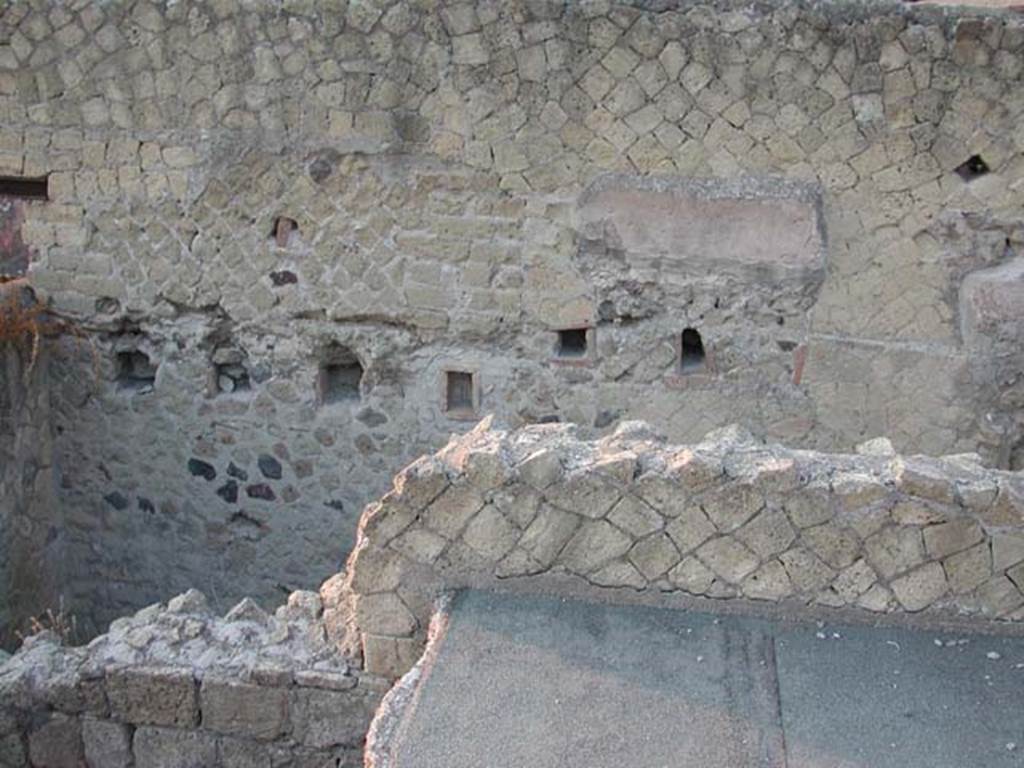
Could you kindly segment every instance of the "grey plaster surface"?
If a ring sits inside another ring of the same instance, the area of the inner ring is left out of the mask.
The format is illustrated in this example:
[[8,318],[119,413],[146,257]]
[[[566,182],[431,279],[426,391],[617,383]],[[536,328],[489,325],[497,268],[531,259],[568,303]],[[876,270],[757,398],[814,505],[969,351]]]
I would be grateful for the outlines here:
[[471,591],[457,597],[446,632],[426,670],[414,703],[406,708],[391,750],[396,768],[486,768],[564,766],[654,768],[888,768],[998,768],[1024,765],[1024,665],[1024,639],[942,634],[923,630],[784,624],[741,617]]

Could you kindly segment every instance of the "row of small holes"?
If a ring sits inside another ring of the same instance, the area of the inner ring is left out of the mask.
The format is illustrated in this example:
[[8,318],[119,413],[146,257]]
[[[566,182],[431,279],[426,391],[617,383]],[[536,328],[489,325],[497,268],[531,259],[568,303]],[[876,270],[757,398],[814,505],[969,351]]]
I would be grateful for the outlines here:
[[[695,328],[685,328],[682,333],[680,339],[680,351],[679,368],[684,373],[693,373],[703,370],[706,360],[706,354],[700,333]],[[588,350],[588,332],[586,328],[558,330],[558,336],[557,357],[571,359],[584,357]]]

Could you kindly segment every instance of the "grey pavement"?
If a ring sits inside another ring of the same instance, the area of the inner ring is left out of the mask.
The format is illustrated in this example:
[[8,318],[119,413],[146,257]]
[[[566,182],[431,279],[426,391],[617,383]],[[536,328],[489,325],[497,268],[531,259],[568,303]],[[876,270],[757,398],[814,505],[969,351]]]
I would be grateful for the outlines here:
[[1021,768],[1024,764],[1024,639],[888,628],[804,625],[663,609],[470,591],[457,596],[446,633],[391,746],[395,768],[911,768]]

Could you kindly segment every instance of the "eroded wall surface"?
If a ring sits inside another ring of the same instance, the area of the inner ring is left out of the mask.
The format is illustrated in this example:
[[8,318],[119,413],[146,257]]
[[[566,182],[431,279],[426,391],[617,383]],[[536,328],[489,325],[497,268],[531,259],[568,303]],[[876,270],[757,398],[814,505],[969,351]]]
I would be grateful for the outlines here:
[[556,418],[604,431],[622,418],[646,418],[680,441],[734,420],[791,443],[838,450],[884,433],[901,449],[934,453],[976,449],[992,462],[1019,463],[1019,340],[1005,329],[1021,304],[1013,290],[990,302],[964,276],[1003,285],[1021,246],[1024,27],[1015,16],[873,3],[714,3],[541,2],[160,3],[119,1],[99,4],[9,3],[0,18],[0,174],[49,178],[50,203],[27,207],[21,235],[34,252],[28,275],[54,306],[92,330],[97,359],[72,345],[55,362],[53,397],[70,598],[98,621],[194,585],[218,601],[315,584],[344,560],[362,503],[386,489],[393,471],[490,411],[511,426]]
[[[31,336],[27,335],[0,342],[0,651],[16,642],[15,632],[25,628],[25,620],[59,604],[59,586],[65,573],[61,561],[62,541],[54,481],[50,399],[49,355],[46,342],[42,340],[33,359]],[[0,285],[0,324],[8,322],[15,307],[31,307],[34,299],[21,283],[9,282]]]
[[863,443],[856,454],[826,454],[762,444],[740,428],[724,427],[691,446],[670,445],[645,423],[627,422],[601,441],[582,441],[572,425],[537,425],[512,432],[493,430],[484,422],[434,455],[421,458],[400,473],[391,492],[365,510],[343,590],[336,591],[330,605],[353,619],[347,626],[337,621],[331,630],[347,644],[362,646],[367,671],[400,676],[418,660],[438,596],[455,588],[524,584],[556,594],[579,587],[604,595],[643,594],[664,602],[673,594],[717,600],[740,599],[873,613],[969,615],[981,620],[1024,620],[1024,478],[1020,473],[986,469],[974,453],[933,458],[897,455],[884,437]]

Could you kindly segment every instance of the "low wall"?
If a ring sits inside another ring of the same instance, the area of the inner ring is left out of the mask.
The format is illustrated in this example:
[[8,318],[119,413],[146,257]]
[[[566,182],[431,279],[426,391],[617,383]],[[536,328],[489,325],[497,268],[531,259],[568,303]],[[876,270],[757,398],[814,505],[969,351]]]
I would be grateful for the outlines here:
[[66,648],[49,632],[30,638],[0,670],[0,766],[15,768],[113,768],[252,767],[338,768],[362,765],[362,744],[371,715],[386,686],[384,681],[360,674],[326,638],[318,594],[298,591],[272,617],[246,598],[223,618],[213,617],[202,594],[192,590],[163,605],[152,606],[112,624],[110,631],[83,648]]
[[343,599],[352,611],[348,637],[362,643],[367,671],[396,677],[411,667],[421,651],[434,598],[448,588],[524,580],[580,581],[594,588],[810,604],[872,612],[967,614],[987,619],[1024,620],[1024,475],[984,468],[972,453],[938,458],[896,455],[887,439],[866,442],[855,455],[818,453],[760,444],[735,427],[717,431],[691,447],[668,445],[642,423],[630,422],[602,441],[582,441],[568,425],[538,425],[511,432],[491,431],[489,419],[436,454],[417,461],[397,476],[393,490],[363,512],[357,546],[350,557]]

